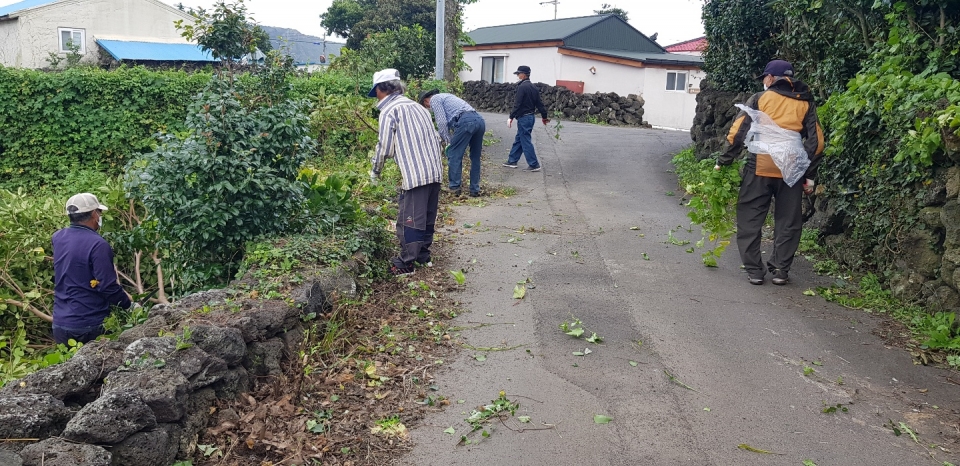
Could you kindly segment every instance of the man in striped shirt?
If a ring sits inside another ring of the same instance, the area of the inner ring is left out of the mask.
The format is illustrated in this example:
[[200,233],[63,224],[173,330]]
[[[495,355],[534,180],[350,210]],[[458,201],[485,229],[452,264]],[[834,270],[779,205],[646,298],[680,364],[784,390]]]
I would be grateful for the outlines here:
[[419,103],[433,111],[440,135],[447,147],[449,189],[458,196],[461,194],[462,172],[462,161],[468,145],[470,149],[471,166],[470,171],[470,197],[480,197],[481,154],[483,145],[483,136],[486,130],[484,119],[467,103],[454,95],[440,92],[436,88],[421,93],[418,99]]
[[397,225],[397,234],[401,247],[399,256],[393,259],[390,272],[396,276],[413,274],[415,264],[429,265],[431,260],[430,250],[433,240],[442,177],[441,142],[428,111],[403,95],[405,88],[396,69],[386,69],[374,74],[373,87],[368,96],[378,98],[379,120],[379,137],[372,163],[371,177],[374,181],[379,177],[387,158],[395,158],[402,176],[402,190],[399,197],[399,207]]

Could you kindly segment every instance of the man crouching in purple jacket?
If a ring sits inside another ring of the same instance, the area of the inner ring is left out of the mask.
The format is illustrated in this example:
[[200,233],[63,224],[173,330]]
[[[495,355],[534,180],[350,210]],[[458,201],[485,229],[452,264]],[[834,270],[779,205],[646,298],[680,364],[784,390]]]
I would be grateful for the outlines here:
[[115,267],[113,250],[98,232],[102,224],[102,212],[107,210],[92,193],[83,193],[72,196],[66,203],[66,212],[70,220],[70,226],[55,232],[52,238],[54,263],[54,292],[53,333],[55,342],[65,344],[71,339],[84,344],[104,333],[103,322],[110,313],[111,305],[126,309],[131,306],[131,299],[119,283]]

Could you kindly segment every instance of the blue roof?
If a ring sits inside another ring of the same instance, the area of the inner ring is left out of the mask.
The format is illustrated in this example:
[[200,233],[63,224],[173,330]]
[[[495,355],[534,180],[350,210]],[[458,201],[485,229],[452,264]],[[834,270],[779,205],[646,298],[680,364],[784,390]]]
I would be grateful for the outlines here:
[[128,60],[151,61],[177,61],[210,62],[218,61],[207,51],[203,51],[198,45],[178,43],[180,44],[97,39],[96,43],[118,61]]
[[56,2],[58,0],[24,0],[19,2],[4,6],[0,6],[0,16],[4,16],[23,10],[48,4]]

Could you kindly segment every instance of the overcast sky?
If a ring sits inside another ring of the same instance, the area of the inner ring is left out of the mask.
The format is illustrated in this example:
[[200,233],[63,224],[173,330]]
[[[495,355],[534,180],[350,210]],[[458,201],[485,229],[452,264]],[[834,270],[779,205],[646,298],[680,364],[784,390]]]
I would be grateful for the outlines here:
[[[631,25],[647,35],[658,33],[658,44],[667,45],[702,36],[703,32],[701,17],[702,0],[606,0],[606,2],[627,11]],[[319,24],[319,15],[326,11],[333,0],[248,0],[247,4],[254,19],[263,25],[292,28],[309,35],[322,36],[324,31]],[[482,27],[554,19],[554,4],[541,5],[539,0],[480,0],[474,4],[465,7],[467,30]],[[561,0],[557,6],[557,18],[564,18],[590,15],[605,1],[583,0]],[[213,4],[213,0],[161,0],[170,4],[182,3],[187,6],[208,7]],[[0,0],[0,6],[16,3],[18,0]]]

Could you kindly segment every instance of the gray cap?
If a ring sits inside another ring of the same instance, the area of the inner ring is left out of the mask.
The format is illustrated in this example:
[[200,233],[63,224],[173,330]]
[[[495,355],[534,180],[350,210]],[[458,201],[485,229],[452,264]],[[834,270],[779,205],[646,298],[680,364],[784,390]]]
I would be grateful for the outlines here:
[[73,196],[67,201],[65,210],[67,215],[90,212],[96,210],[106,211],[109,209],[100,203],[95,195],[88,193],[81,193]]

